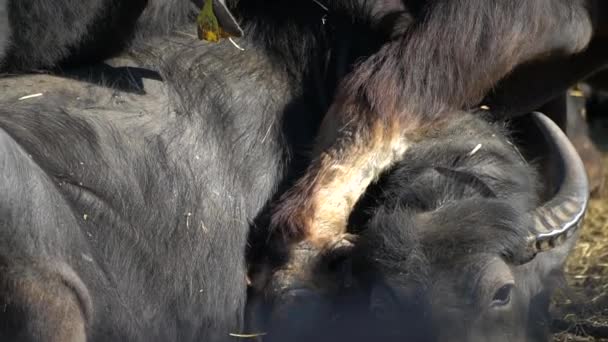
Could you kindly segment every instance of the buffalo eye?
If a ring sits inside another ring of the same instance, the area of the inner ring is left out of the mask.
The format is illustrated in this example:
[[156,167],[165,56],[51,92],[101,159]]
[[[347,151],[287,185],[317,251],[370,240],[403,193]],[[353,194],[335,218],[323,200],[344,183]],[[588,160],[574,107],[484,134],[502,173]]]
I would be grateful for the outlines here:
[[512,289],[513,291],[514,285],[512,284],[506,284],[502,286],[494,293],[492,300],[491,306],[494,308],[499,308],[507,306],[510,303],[511,299]]

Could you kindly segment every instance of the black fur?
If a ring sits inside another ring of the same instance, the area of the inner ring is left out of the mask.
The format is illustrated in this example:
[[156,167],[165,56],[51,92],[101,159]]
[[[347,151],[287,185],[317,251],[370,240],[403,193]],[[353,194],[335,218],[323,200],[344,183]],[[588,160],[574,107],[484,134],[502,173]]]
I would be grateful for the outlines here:
[[[0,24],[8,27],[0,27],[0,70],[11,71],[43,69],[101,61],[122,51],[132,40],[134,36],[150,36],[158,34],[165,34],[185,23],[192,23],[197,12],[196,7],[190,0],[136,0],[130,1],[116,0],[50,1],[12,0],[1,0],[0,5]],[[2,7],[6,7],[6,11],[2,11]]]
[[[542,192],[537,172],[539,165],[528,164],[508,141],[515,138],[501,126],[486,124],[482,118],[467,115],[453,121],[440,136],[421,143],[406,154],[404,160],[384,175],[379,182],[371,187],[351,218],[351,229],[361,235],[360,249],[356,253],[357,267],[355,271],[366,289],[388,287],[390,304],[383,315],[370,314],[366,334],[387,341],[409,339],[420,341],[437,341],[449,338],[455,341],[486,340],[504,341],[545,339],[548,299],[559,280],[565,254],[545,255],[532,266],[518,267],[510,266],[516,277],[512,314],[503,314],[502,320],[480,327],[476,324],[490,314],[476,304],[484,288],[478,282],[489,260],[496,258],[511,260],[512,256],[522,253],[532,220],[529,212],[538,206]],[[474,155],[469,154],[479,143],[481,147]]]
[[[481,103],[491,108],[494,115],[501,117],[515,117],[537,109],[557,98],[564,95],[567,89],[576,83],[593,75],[604,68],[608,63],[608,41],[607,36],[596,36],[583,52],[575,55],[557,56],[522,65],[516,68],[514,72],[500,82],[496,86]],[[547,115],[554,115],[553,111],[547,111]],[[560,117],[558,121],[562,121],[565,119]]]
[[[340,132],[327,131],[339,137],[321,137],[320,141],[337,141],[333,146],[323,146],[327,155],[340,156],[352,141],[365,141],[371,123],[400,121],[414,141],[420,131],[432,130],[442,122],[452,120],[460,110],[476,107],[500,79],[521,63],[549,55],[556,56],[569,55],[584,48],[592,33],[591,20],[584,1],[524,1],[504,3],[499,1],[325,1],[321,7],[314,1],[289,2],[252,0],[238,2],[233,8],[237,16],[242,19],[261,18],[261,25],[249,26],[248,34],[263,46],[274,59],[291,73],[296,81],[303,80],[308,85],[320,84],[322,104],[334,102],[335,127],[341,127]],[[312,228],[307,225],[312,209],[322,203],[309,203],[306,191],[315,188],[321,163],[313,163],[303,178],[284,196],[273,203],[274,212],[269,220],[265,218],[258,226],[265,227],[270,222],[278,241],[278,255],[290,252],[281,250],[286,239],[292,242],[302,240]],[[515,116],[544,104],[535,98],[527,98],[519,104]],[[506,98],[499,98],[491,104],[501,108],[509,108],[509,102],[527,89],[519,87]],[[261,255],[268,256],[268,249],[261,248]],[[299,13],[291,18],[283,13]]]
[[[420,238],[422,233],[430,242],[424,251],[425,257],[418,256],[412,258],[432,262],[450,263],[455,257],[482,248],[486,251],[507,257],[515,255],[521,250],[528,232],[528,212],[539,204],[537,197],[540,190],[535,168],[527,163],[513,145],[507,143],[512,139],[503,126],[488,124],[484,119],[464,113],[462,118],[455,119],[441,135],[419,144],[406,154],[404,159],[371,188],[359,205],[359,214],[352,217],[351,226],[358,227],[370,226],[360,233],[370,238],[364,240],[364,244],[375,245],[374,241],[379,238],[389,245],[384,248],[374,248],[371,259],[383,264],[384,257],[379,257],[376,253],[384,255],[389,259],[399,259],[394,253],[410,253],[418,248],[403,248],[402,244],[383,237],[383,232],[399,241],[415,245],[427,243]],[[433,223],[426,226],[388,225],[381,222],[386,218],[404,216],[406,223],[410,218],[428,212]],[[474,154],[469,155],[478,145],[482,145]],[[394,230],[394,235],[385,230]]]
[[[26,327],[28,320],[4,320],[26,309],[34,310],[30,304],[11,299],[16,292],[10,284],[19,283],[27,273],[34,283],[47,278],[46,272],[62,279],[51,267],[34,268],[40,262],[69,269],[84,285],[84,290],[69,288],[82,303],[91,303],[85,320],[89,341],[127,340],[134,341],[214,341],[231,339],[227,334],[241,332],[246,291],[245,247],[250,223],[281,181],[290,157],[288,141],[298,141],[291,131],[312,140],[317,122],[305,114],[316,112],[300,99],[301,89],[255,45],[242,41],[246,51],[241,52],[228,43],[211,45],[179,35],[142,44],[132,50],[133,59],[112,61],[115,66],[125,62],[140,68],[95,67],[70,73],[87,82],[43,75],[1,79],[0,108],[2,188],[0,237],[1,284],[2,320],[0,337],[26,332],[25,340],[36,339]],[[19,101],[20,96],[41,92],[44,96]],[[56,286],[48,285],[49,291],[61,292]],[[153,65],[161,74],[145,70]],[[46,322],[48,334],[55,325]]]
[[[517,131],[522,130],[531,135],[532,146],[537,138],[527,119],[508,126],[502,122],[490,123],[487,115],[463,113],[433,137],[412,147],[401,162],[385,173],[378,182],[370,187],[350,216],[349,231],[360,236],[352,260],[353,283],[328,301],[332,311],[330,317],[321,311],[309,314],[295,306],[289,324],[266,326],[269,341],[339,340],[358,341],[438,341],[450,336],[454,341],[546,339],[548,300],[560,279],[560,271],[567,252],[548,253],[529,265],[518,268],[513,266],[513,273],[518,272],[514,316],[499,323],[485,326],[483,332],[466,324],[484,311],[466,306],[480,294],[474,285],[490,258],[508,259],[523,252],[532,220],[529,214],[546,196],[544,187],[552,188],[549,181],[542,185],[538,172],[545,172],[547,150],[520,151],[511,143],[523,137]],[[381,317],[369,307],[372,288],[389,287],[391,307]],[[471,155],[479,143],[482,147]]]
[[0,0],[0,60],[5,55],[5,51],[7,47],[9,38],[11,34],[10,27],[8,19],[7,4],[8,0]]
[[[50,276],[61,278],[77,301],[91,341],[122,340],[225,340],[229,332],[241,331],[245,297],[245,253],[249,226],[277,190],[287,188],[308,161],[307,149],[311,144],[322,114],[332,99],[337,84],[358,60],[376,52],[397,30],[402,31],[425,13],[418,1],[406,10],[401,2],[331,1],[328,12],[313,1],[251,1],[228,2],[248,35],[238,42],[246,49],[241,52],[228,43],[214,45],[197,42],[181,33],[153,40],[144,34],[156,27],[162,32],[191,23],[190,6],[147,7],[139,22],[144,36],[129,51],[133,58],[86,70],[70,70],[69,76],[82,81],[43,76],[0,79],[0,119],[3,174],[0,204],[2,212],[0,230],[1,299],[9,308],[0,315],[20,314],[29,303],[10,300],[15,283],[25,278],[37,283]],[[47,66],[74,56],[59,47],[79,43],[59,35],[48,60],[36,44],[31,65],[15,65],[19,68]],[[0,320],[0,330],[7,335],[24,331],[22,320]],[[264,226],[251,238],[254,253],[266,254]],[[44,96],[18,101],[21,96],[41,92]],[[519,240],[516,229],[510,232],[514,242]],[[54,267],[38,267],[40,259]],[[9,56],[10,63],[28,63]],[[128,17],[136,12],[115,12]],[[105,54],[90,53],[94,60]],[[122,27],[107,25],[108,31]],[[72,282],[71,271],[79,278]],[[509,245],[500,251],[509,252]]]

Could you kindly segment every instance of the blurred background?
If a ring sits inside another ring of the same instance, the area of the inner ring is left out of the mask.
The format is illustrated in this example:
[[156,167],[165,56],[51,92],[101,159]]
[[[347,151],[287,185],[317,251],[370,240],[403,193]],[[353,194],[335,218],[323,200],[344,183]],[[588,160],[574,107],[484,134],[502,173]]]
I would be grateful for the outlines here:
[[608,145],[608,71],[603,71],[570,91],[571,99],[580,106],[578,112],[587,127],[578,128],[583,131],[587,130],[593,146],[589,150],[580,151],[583,158],[595,158],[598,151],[598,164],[591,169],[592,182],[598,185],[593,194],[578,243],[569,258],[566,268],[566,281],[569,286],[558,293],[555,297],[553,307],[555,320],[553,326],[555,333],[555,341],[608,341]]

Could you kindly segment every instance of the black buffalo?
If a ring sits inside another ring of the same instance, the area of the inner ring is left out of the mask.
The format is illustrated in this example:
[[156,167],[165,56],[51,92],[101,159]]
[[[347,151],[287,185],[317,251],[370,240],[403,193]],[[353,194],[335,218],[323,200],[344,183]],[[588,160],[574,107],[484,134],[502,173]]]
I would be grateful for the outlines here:
[[[384,40],[375,40],[377,47],[362,57],[337,88],[313,149],[314,159],[299,180],[274,203],[269,225],[279,246],[289,245],[283,265],[272,265],[262,270],[254,280],[272,291],[288,294],[290,289],[300,291],[307,288],[313,292],[335,291],[335,288],[324,289],[310,280],[309,271],[317,260],[347,254],[356,244],[357,236],[348,232],[348,217],[369,184],[373,183],[387,168],[402,159],[403,154],[437,131],[441,131],[464,110],[476,107],[499,81],[521,64],[549,56],[567,56],[583,51],[598,28],[587,9],[588,1],[487,1],[466,0],[462,1],[382,1],[365,3],[357,20],[384,29]],[[344,2],[326,2],[329,22],[335,14],[349,13]]]
[[[496,108],[509,108],[509,102],[500,96],[500,89],[509,89],[506,98],[515,99],[529,90],[522,86],[512,92],[507,80],[488,96],[500,80],[523,63],[536,62],[548,57],[569,61],[573,55],[584,51],[594,34],[599,34],[601,27],[589,11],[587,1],[517,1],[506,3],[490,1],[388,1],[368,2],[359,7],[350,2],[320,2],[326,13],[320,20],[326,29],[316,35],[314,23],[306,25],[309,16],[300,2],[288,4],[302,16],[292,21],[280,16],[280,5],[268,6],[256,13],[284,26],[273,26],[297,32],[300,38],[297,43],[313,48],[318,40],[307,41],[309,37],[317,38],[338,37],[336,45],[329,45],[330,56],[321,53],[321,61],[312,60],[319,65],[330,66],[335,56],[346,62],[347,76],[338,79],[340,87],[329,87],[332,101],[312,153],[315,158],[296,184],[272,203],[269,224],[279,254],[283,253],[283,259],[274,264],[265,259],[266,265],[254,270],[254,284],[267,296],[278,293],[289,301],[301,295],[312,296],[322,295],[340,289],[333,281],[328,288],[309,275],[317,271],[316,264],[332,264],[334,259],[341,260],[357,243],[358,237],[348,231],[347,222],[354,206],[369,184],[373,183],[384,169],[401,159],[400,155],[437,131],[442,132],[466,110],[470,110],[490,99]],[[605,63],[606,54],[592,54],[594,63],[585,66],[582,71],[575,68],[557,84],[534,97],[523,97],[508,114],[512,116],[522,115],[523,110],[534,109],[566,89],[571,83]],[[367,45],[350,47],[351,42],[338,34],[348,32],[365,42],[370,35],[360,34],[361,22],[375,29]],[[291,44],[276,52],[281,56],[289,56]],[[249,7],[255,7],[255,2],[249,2]],[[524,71],[525,78],[532,76]]]
[[605,33],[595,35],[588,47],[581,53],[575,55],[557,56],[519,66],[511,75],[501,81],[485,99],[483,103],[492,109],[492,114],[498,117],[515,117],[532,110],[539,109],[549,115],[569,136],[583,159],[589,177],[591,189],[595,194],[600,193],[603,185],[603,177],[601,156],[590,141],[588,130],[583,116],[585,103],[584,99],[586,95],[579,91],[568,91],[568,87],[572,86],[577,82],[591,78],[591,82],[599,77],[593,76],[605,67],[608,62],[608,37]]
[[302,88],[251,42],[241,41],[244,52],[227,43],[212,46],[180,34],[166,39],[160,38],[132,49],[129,57],[113,60],[106,64],[72,71],[65,77],[38,75],[0,78],[0,308],[0,339],[26,341],[212,341],[232,339],[228,334],[241,332],[247,289],[245,251],[250,223],[278,186],[292,158],[289,147],[314,138],[316,120],[307,113],[318,113],[318,109],[300,100]]
[[[507,126],[502,121],[491,123],[488,113],[464,114],[450,122],[445,129],[413,147],[398,164],[384,174],[376,184],[372,184],[350,217],[349,232],[360,236],[352,257],[338,261],[348,265],[350,278],[331,295],[322,300],[301,289],[296,290],[293,299],[270,305],[254,297],[250,304],[259,310],[258,315],[269,314],[263,310],[271,310],[270,321],[254,320],[253,327],[269,331],[269,341],[297,340],[402,341],[545,341],[550,330],[549,301],[556,288],[563,286],[562,270],[566,257],[576,241],[578,228],[585,212],[589,193],[584,167],[574,148],[555,123],[540,113],[525,116]],[[314,272],[322,273],[328,268],[318,264]]]
[[[571,144],[555,124],[541,114],[533,114],[532,120],[527,120],[528,134],[543,136],[547,145],[532,145],[522,149],[525,159],[504,134],[503,127],[487,125],[478,118],[464,117],[454,122],[440,136],[420,144],[373,188],[361,205],[366,214],[353,221],[353,229],[360,228],[363,242],[359,256],[360,266],[369,271],[363,278],[364,286],[370,294],[369,307],[377,324],[375,334],[385,340],[398,339],[407,336],[417,341],[544,341],[551,323],[547,311],[552,292],[561,284],[561,271],[567,255],[576,240],[576,231],[586,207],[588,192],[587,181],[582,163]],[[535,163],[526,162],[535,154]]]
[[[125,56],[101,65],[66,70],[62,75],[15,76],[0,78],[1,175],[0,277],[0,338],[11,340],[88,341],[125,340],[144,341],[163,340],[223,340],[242,329],[246,293],[246,247],[249,225],[274,192],[309,158],[304,151],[311,145],[328,96],[352,56],[345,61],[335,55],[324,68],[313,64],[326,44],[337,44],[338,40],[320,40],[315,37],[294,44],[292,26],[321,33],[322,6],[300,4],[306,14],[314,15],[319,21],[286,21],[275,13],[269,17],[262,6],[243,2],[237,12],[249,36],[239,42],[245,52],[227,43],[215,45],[196,42],[194,26],[181,27],[181,31],[170,36],[151,35],[136,41]],[[377,36],[365,25],[361,26],[368,39],[354,46],[368,47]],[[63,39],[60,32],[53,31],[54,22],[43,26]],[[49,55],[51,64],[66,57]],[[277,4],[278,12],[290,10],[285,4]],[[33,65],[40,65],[33,54]]]
[[[221,340],[242,329],[246,282],[245,246],[250,222],[277,190],[288,187],[292,177],[309,159],[304,152],[311,144],[322,115],[335,93],[336,86],[358,58],[371,54],[389,39],[394,24],[407,24],[377,7],[345,2],[328,13],[323,3],[303,1],[296,3],[244,1],[232,8],[248,36],[238,42],[246,49],[243,53],[227,43],[215,46],[195,42],[182,33],[137,44],[129,51],[132,57],[89,69],[70,71],[67,76],[81,81],[42,75],[2,79],[0,126],[2,130],[2,216],[0,255],[2,270],[2,337],[19,339],[88,340]],[[275,258],[259,239],[266,231],[255,230],[251,263],[256,266],[260,253]],[[328,270],[344,267],[339,255],[333,256]],[[367,272],[357,271],[363,285]],[[365,300],[376,292],[363,291]],[[374,236],[370,234],[369,245],[373,247]]]
[[[166,34],[180,28],[185,24],[192,23],[204,1],[200,0],[68,0],[64,1],[40,0],[0,0],[0,71],[27,71],[79,65],[96,62],[120,53],[135,40],[151,36]],[[227,10],[224,0],[212,0],[220,23],[232,33],[239,36],[242,32]]]

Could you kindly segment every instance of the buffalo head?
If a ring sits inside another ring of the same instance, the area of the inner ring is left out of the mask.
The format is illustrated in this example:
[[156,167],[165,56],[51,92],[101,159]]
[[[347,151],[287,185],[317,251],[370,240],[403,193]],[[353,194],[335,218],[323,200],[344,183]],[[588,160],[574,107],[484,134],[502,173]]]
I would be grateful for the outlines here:
[[[567,138],[555,124],[543,114],[533,113],[529,128],[538,133],[535,143],[544,156],[536,156],[542,174],[538,173],[496,127],[483,127],[473,120],[462,119],[432,141],[424,142],[376,186],[366,204],[368,212],[360,222],[361,244],[356,265],[369,300],[368,305],[373,336],[382,340],[447,341],[515,341],[546,340],[548,306],[551,294],[561,280],[560,272],[568,252],[572,246],[587,205],[588,189],[586,174],[580,158]],[[544,200],[539,185],[545,183],[556,185]]]
[[493,124],[475,114],[464,113],[430,138],[419,143],[406,154],[404,159],[370,187],[351,215],[350,230],[359,237],[351,254],[324,258],[308,272],[328,293],[318,293],[302,290],[281,296],[282,303],[266,302],[258,295],[251,296],[251,316],[269,318],[260,328],[270,333],[264,340],[303,340],[316,339],[360,341],[379,340],[444,341],[521,341],[541,339],[546,334],[549,298],[561,279],[561,268],[573,243],[587,205],[588,185],[582,162],[567,138],[551,120],[539,113],[531,114],[525,128],[533,139],[523,153],[511,142],[513,129],[508,130],[501,124]]

